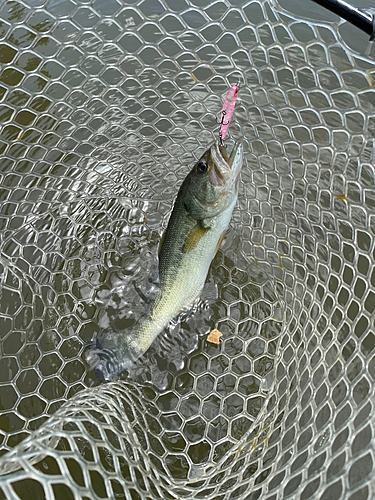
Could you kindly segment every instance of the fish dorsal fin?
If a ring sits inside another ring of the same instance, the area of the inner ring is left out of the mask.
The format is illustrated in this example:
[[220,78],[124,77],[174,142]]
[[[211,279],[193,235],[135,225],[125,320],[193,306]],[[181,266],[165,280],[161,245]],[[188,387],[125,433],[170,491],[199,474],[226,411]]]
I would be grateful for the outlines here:
[[197,222],[197,223],[190,232],[187,237],[184,243],[182,250],[183,253],[188,253],[196,248],[200,240],[204,235],[210,228],[211,227],[204,227],[202,223],[201,222]]
[[216,255],[224,239],[226,231],[223,231],[223,232],[220,236],[216,245],[215,249],[214,256]]

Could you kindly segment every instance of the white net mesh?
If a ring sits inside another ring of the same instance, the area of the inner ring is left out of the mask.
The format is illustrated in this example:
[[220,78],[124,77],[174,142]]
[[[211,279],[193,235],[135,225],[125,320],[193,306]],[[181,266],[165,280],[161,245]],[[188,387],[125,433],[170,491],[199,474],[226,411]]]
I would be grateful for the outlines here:
[[[0,2],[0,119],[1,181],[0,196],[1,292],[0,427],[2,445],[0,499],[162,499],[203,498],[219,500],[341,499],[369,500],[374,497],[374,402],[375,355],[374,189],[375,67],[346,39],[343,26],[297,20],[286,2],[227,0],[151,0],[122,2],[114,0],[32,0]],[[231,138],[244,137],[246,157],[239,200],[228,235],[211,268],[201,302],[157,339],[150,350],[118,381],[99,385],[83,361],[84,343],[101,331],[125,328],[133,320],[129,311],[141,315],[140,287],[151,270],[159,241],[181,179],[218,133],[215,119],[228,85],[242,81]],[[207,332],[216,326],[223,334],[219,347],[206,342]],[[355,31],[356,42],[366,41]]]

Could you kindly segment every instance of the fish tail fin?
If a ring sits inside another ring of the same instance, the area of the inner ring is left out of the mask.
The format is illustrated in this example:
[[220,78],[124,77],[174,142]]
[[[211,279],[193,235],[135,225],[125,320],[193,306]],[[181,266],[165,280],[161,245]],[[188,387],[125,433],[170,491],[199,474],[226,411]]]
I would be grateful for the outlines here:
[[129,342],[128,336],[120,332],[117,332],[104,335],[91,341],[87,344],[87,348],[86,360],[90,367],[94,369],[95,377],[100,381],[108,381],[112,379],[123,371],[129,368],[136,360],[139,357]]

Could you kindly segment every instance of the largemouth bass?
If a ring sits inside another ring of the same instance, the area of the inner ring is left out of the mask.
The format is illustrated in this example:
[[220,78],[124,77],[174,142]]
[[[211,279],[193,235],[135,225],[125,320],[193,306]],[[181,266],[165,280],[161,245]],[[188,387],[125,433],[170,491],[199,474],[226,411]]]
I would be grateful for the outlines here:
[[103,335],[96,339],[93,351],[96,356],[95,376],[100,380],[109,380],[131,366],[147,350],[158,335],[174,317],[191,306],[200,294],[205,282],[211,262],[221,244],[230,221],[237,198],[240,173],[243,159],[243,148],[241,143],[237,143],[229,157],[224,147],[215,142],[197,162],[180,187],[166,230],[162,238],[159,251],[159,274],[160,288],[148,312],[136,324],[131,331],[121,331]]

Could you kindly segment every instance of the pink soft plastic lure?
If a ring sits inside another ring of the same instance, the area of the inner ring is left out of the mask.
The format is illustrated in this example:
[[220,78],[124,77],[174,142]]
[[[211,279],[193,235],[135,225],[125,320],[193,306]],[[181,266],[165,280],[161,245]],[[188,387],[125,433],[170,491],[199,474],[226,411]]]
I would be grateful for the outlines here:
[[233,114],[236,101],[238,95],[239,89],[237,85],[232,85],[226,95],[221,113],[220,129],[219,134],[219,138],[220,144],[222,144],[229,126],[231,118]]

